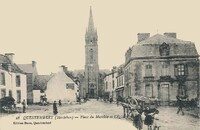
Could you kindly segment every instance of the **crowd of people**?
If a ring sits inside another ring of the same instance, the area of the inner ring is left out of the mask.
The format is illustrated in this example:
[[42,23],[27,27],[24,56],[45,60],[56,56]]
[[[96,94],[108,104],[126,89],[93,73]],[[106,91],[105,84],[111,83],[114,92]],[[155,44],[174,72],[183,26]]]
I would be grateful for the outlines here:
[[160,126],[161,127],[159,122],[159,118],[158,113],[159,115],[159,110],[155,109],[153,111],[148,108],[150,107],[146,107],[146,109],[144,111],[139,109],[138,110],[136,109],[132,111],[131,116],[133,123],[133,124],[138,130],[142,130],[143,129],[143,125],[147,125],[148,129],[149,130],[159,130]]

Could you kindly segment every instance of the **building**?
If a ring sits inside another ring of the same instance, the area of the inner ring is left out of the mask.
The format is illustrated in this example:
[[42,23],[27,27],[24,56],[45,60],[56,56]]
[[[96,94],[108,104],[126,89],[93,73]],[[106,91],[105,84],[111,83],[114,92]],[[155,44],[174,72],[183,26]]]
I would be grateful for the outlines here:
[[105,84],[104,91],[104,98],[110,98],[112,97],[115,101],[116,99],[116,92],[115,90],[117,86],[117,78],[116,78],[118,75],[117,71],[117,67],[113,67],[112,72],[105,75],[104,80],[104,86]]
[[94,26],[92,11],[91,6],[90,9],[90,13],[88,27],[85,34],[85,70],[85,74],[84,76],[85,82],[84,82],[85,84],[82,89],[81,94],[84,97],[88,96],[90,98],[95,98],[98,96],[99,82],[99,73],[98,56],[98,46],[97,42],[98,40],[97,31]]
[[120,65],[117,70],[117,76],[116,77],[117,81],[117,85],[115,89],[116,94],[116,98],[123,97],[124,97],[125,93],[124,88],[124,65]]
[[138,33],[138,42],[130,48],[127,51],[125,55],[125,67],[124,65],[125,73],[125,96],[130,96],[139,95],[148,97],[157,98],[160,100],[162,105],[168,105],[172,102],[176,100],[176,96],[188,97],[189,99],[199,97],[199,56],[194,43],[187,41],[181,40],[176,38],[176,33],[164,33],[164,35],[158,34],[151,37],[149,33]]
[[32,61],[32,63],[28,64],[18,64],[19,68],[25,72],[27,77],[27,82],[26,80],[27,84],[27,102],[28,104],[32,104],[33,102],[33,93],[32,91],[34,87],[34,82],[35,78],[38,74],[36,66],[36,63],[37,65],[36,61]]
[[10,96],[14,98],[16,103],[21,103],[22,101],[27,99],[26,76],[24,72],[13,62],[13,58],[14,54],[12,53],[7,53],[4,55],[0,54],[0,89],[1,93],[0,94],[0,98],[2,98],[6,96]]
[[77,98],[79,95],[79,83],[75,78],[74,80],[71,74],[65,72],[67,71],[65,66],[61,66],[59,71],[51,77],[47,83],[47,87],[45,91],[46,97],[48,102],[53,103],[53,101],[57,101],[60,100],[64,103],[72,102],[76,102]]
[[35,78],[34,83],[34,87],[32,91],[33,95],[33,103],[39,103],[43,102],[43,99],[46,98],[45,93],[46,87],[47,89],[47,84],[50,79],[54,74],[50,74],[52,75],[37,75]]

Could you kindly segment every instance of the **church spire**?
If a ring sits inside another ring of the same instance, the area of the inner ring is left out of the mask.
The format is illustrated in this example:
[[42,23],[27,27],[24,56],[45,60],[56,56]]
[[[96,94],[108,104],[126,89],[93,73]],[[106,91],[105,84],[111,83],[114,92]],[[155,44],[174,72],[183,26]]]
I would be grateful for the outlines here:
[[93,17],[92,12],[92,7],[90,5],[90,13],[88,26],[88,30],[89,32],[92,31],[93,32],[95,30],[94,27]]

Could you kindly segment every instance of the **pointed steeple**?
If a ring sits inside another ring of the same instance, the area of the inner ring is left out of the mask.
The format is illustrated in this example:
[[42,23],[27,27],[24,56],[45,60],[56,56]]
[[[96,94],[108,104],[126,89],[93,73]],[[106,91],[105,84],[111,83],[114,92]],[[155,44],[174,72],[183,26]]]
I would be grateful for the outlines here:
[[92,7],[90,5],[90,13],[88,26],[88,30],[89,32],[92,31],[93,32],[95,30],[94,27],[93,17],[92,12]]

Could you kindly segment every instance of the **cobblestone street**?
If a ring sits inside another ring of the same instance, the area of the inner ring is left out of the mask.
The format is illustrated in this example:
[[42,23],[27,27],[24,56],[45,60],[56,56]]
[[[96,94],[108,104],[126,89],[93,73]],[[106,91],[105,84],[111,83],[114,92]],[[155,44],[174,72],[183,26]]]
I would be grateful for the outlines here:
[[[103,102],[101,101],[91,100],[85,103],[71,105],[63,104],[62,106],[58,106],[58,117],[60,114],[60,116],[69,114],[73,113],[75,115],[81,114],[86,115],[90,115],[90,114],[94,115],[98,115],[115,116],[117,123],[120,122],[124,123],[125,122],[129,124],[130,125],[132,125],[132,122],[128,119],[123,118],[123,109],[121,105],[117,106],[115,103],[111,103],[113,104]],[[180,114],[176,114],[177,108],[175,107],[160,107],[159,109],[160,113],[159,113],[161,128],[161,130],[198,130],[200,126],[199,125],[199,119],[190,115],[186,110],[184,116]],[[53,115],[52,105],[47,106],[43,106],[33,105],[34,106],[29,106],[27,109],[27,113],[25,113],[25,114],[32,115],[36,114],[45,115]],[[3,118],[7,115],[5,114],[1,114],[2,118]],[[147,126],[146,128],[145,124],[143,130],[147,130]],[[25,115],[24,114],[20,114],[23,115]]]

